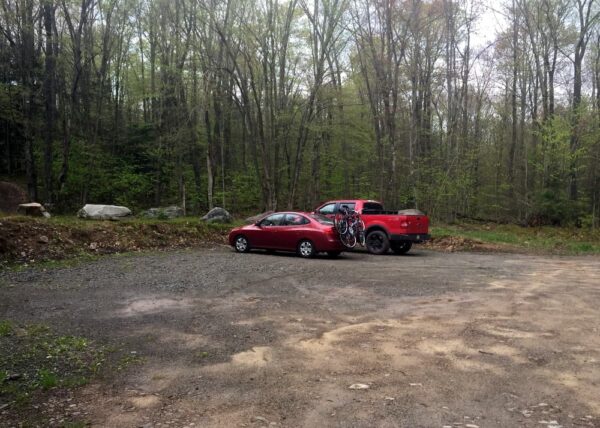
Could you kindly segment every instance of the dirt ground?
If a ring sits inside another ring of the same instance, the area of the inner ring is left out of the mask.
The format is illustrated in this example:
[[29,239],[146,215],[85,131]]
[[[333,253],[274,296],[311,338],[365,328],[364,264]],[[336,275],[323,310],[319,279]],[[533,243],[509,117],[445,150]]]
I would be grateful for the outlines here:
[[[48,324],[61,333],[85,336],[102,343],[121,345],[141,358],[141,363],[38,405],[48,416],[48,426],[75,420],[108,427],[211,426],[356,427],[600,427],[600,258],[513,255],[509,254],[443,253],[417,249],[405,256],[376,256],[352,252],[336,260],[321,258],[305,260],[289,255],[260,253],[237,254],[222,245],[211,249],[108,258],[69,268],[0,273],[0,319]],[[352,384],[367,384],[369,389],[350,389]],[[10,409],[2,411],[9,421]]]

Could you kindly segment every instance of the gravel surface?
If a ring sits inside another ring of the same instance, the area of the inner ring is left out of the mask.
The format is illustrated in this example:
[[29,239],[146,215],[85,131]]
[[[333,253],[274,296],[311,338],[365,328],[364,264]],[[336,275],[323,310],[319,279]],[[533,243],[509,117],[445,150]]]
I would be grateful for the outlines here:
[[[69,268],[0,273],[0,318],[20,323],[44,323],[62,333],[88,337],[103,344],[124,347],[142,359],[142,363],[73,391],[68,395],[78,410],[56,404],[48,412],[48,425],[61,425],[60,419],[88,422],[95,426],[145,427],[172,426],[269,426],[496,427],[519,426],[535,427],[600,426],[600,258],[542,257],[510,254],[440,253],[418,249],[406,256],[374,256],[364,253],[348,253],[335,260],[324,258],[305,260],[292,255],[259,253],[237,254],[224,246],[211,249],[109,258]],[[10,408],[0,411],[0,427],[3,414],[13,421]],[[350,390],[355,383],[369,386]]]

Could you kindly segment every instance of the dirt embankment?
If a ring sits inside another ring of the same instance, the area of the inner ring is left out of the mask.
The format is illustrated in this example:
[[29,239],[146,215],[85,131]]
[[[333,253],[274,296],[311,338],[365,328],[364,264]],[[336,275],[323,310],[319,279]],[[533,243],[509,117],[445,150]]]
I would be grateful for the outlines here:
[[229,226],[206,225],[197,220],[170,222],[143,222],[134,220],[118,222],[88,222],[75,219],[71,225],[46,220],[15,217],[0,218],[0,264],[25,263],[52,260],[59,260],[84,254],[97,255],[136,251],[195,247],[209,243],[225,243]]
[[479,240],[457,236],[448,236],[436,237],[434,236],[424,244],[425,248],[434,250],[447,252],[466,251],[491,252],[516,252],[517,248],[507,245],[487,243]]
[[[224,244],[231,225],[206,224],[197,219],[169,221],[157,220],[127,220],[116,222],[83,221],[78,219],[57,221],[24,217],[0,217],[0,264],[14,264],[66,259],[81,255],[98,255],[137,251],[182,248],[192,248],[209,244]],[[424,248],[445,252],[468,251],[493,252],[514,252],[518,250],[508,245],[493,244],[458,236],[434,237],[424,244]]]

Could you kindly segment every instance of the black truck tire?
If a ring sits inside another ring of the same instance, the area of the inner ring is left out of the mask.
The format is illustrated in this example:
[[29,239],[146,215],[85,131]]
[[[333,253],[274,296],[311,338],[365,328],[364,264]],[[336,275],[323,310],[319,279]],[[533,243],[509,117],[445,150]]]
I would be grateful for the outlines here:
[[400,255],[406,254],[411,248],[412,246],[412,242],[410,241],[397,241],[399,242],[394,242],[391,244],[391,248],[394,253]]
[[388,237],[386,233],[380,230],[376,230],[368,233],[366,239],[366,245],[367,249],[371,254],[380,255],[387,253],[390,247],[390,242]]

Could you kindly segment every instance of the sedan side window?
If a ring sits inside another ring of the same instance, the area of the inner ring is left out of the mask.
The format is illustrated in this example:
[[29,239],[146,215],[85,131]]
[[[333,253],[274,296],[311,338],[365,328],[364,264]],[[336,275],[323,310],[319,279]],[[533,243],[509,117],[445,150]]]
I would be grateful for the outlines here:
[[309,220],[302,216],[298,214],[287,214],[285,224],[289,226],[298,226],[306,224],[310,223],[309,222]]
[[264,227],[273,226],[279,226],[283,224],[284,216],[284,214],[274,214],[267,217],[261,221],[260,226]]
[[331,203],[324,206],[319,210],[319,213],[323,215],[330,215],[334,214],[335,206],[336,205],[335,203]]

